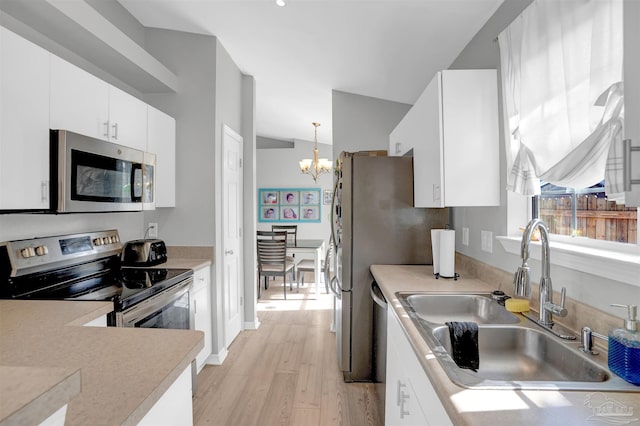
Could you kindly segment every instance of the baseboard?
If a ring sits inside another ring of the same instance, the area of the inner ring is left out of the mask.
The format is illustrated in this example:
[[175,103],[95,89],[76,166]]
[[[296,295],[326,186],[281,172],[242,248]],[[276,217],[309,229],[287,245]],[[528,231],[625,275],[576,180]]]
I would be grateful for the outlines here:
[[227,350],[228,349],[224,348],[218,353],[209,355],[205,362],[206,364],[217,365],[222,365],[228,354]]
[[244,330],[256,330],[260,327],[260,323],[258,319],[256,318],[254,322],[244,322]]

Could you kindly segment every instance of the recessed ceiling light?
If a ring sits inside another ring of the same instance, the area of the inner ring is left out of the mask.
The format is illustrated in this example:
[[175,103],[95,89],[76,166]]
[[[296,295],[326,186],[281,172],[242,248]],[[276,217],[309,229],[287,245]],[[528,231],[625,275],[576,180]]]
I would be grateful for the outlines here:
[[284,7],[286,5],[285,0],[276,0],[276,4],[281,7]]

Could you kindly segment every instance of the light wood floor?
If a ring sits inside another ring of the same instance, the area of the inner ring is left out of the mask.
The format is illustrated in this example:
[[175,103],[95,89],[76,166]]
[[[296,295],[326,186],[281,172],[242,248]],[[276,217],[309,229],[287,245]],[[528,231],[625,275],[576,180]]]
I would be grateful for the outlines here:
[[232,425],[236,426],[265,425],[319,425],[382,425],[372,384],[344,383],[337,363],[335,333],[329,331],[332,313],[332,298],[322,290],[320,300],[314,300],[315,294],[307,284],[298,294],[287,292],[288,300],[284,301],[281,282],[273,282],[258,303],[258,316],[261,324],[258,330],[241,332],[229,349],[228,357],[221,366],[205,366],[198,376],[196,393],[194,397],[194,424],[199,425]]

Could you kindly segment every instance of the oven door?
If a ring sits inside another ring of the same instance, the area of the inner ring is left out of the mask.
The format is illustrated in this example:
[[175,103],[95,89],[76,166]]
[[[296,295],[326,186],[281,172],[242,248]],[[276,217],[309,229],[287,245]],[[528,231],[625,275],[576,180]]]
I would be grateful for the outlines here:
[[144,152],[64,130],[51,130],[51,153],[57,157],[52,160],[51,181],[58,184],[52,186],[52,208],[60,213],[75,212],[124,211],[142,211],[144,196]]
[[158,294],[143,301],[124,311],[115,313],[116,326],[123,327],[152,328],[179,329],[193,329],[194,322],[192,313],[190,309],[190,299],[189,290],[194,278],[189,278]]

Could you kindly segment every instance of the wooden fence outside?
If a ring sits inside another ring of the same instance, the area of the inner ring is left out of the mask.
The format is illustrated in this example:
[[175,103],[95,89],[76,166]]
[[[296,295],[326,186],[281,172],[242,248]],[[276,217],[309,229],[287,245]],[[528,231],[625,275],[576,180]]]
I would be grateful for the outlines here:
[[[628,208],[623,205],[617,205],[615,201],[609,201],[605,198],[599,198],[594,194],[582,194],[576,196],[576,218],[577,222],[576,231],[576,236],[584,236],[595,239],[637,244],[637,226],[638,216],[636,207]],[[572,196],[542,196],[540,198],[540,217],[548,226],[551,233],[566,235],[572,235]]]

